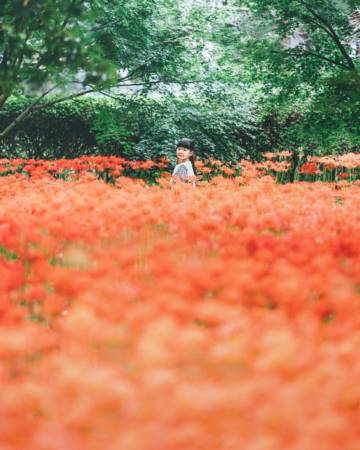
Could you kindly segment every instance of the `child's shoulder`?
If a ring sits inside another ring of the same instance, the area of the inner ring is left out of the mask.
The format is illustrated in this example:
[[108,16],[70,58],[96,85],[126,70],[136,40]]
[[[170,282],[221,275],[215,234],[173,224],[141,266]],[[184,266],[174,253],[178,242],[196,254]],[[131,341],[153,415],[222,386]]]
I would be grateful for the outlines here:
[[189,160],[184,163],[185,164],[189,174],[192,176],[195,175],[194,172],[192,162]]
[[175,165],[177,166],[174,167],[179,167],[183,166],[187,167],[191,166],[191,162],[189,161],[184,161],[186,162],[181,162]]

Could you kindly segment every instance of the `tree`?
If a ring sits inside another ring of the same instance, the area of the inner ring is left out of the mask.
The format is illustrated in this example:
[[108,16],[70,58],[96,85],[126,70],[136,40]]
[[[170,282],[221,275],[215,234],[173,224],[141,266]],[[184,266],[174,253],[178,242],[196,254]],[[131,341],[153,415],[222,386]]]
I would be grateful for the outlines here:
[[[344,71],[351,71],[355,76],[359,76],[359,66],[351,44],[354,37],[354,29],[350,21],[350,16],[360,5],[360,0],[318,0],[314,3],[307,0],[269,0],[265,2],[261,0],[237,0],[238,5],[247,7],[257,28],[264,30],[262,37],[256,36],[250,34],[246,44],[247,55],[251,57],[256,72],[263,81],[270,81],[272,86],[276,85],[289,91],[294,89],[294,85],[304,83],[315,85],[324,77]],[[300,31],[300,39],[293,45],[284,45],[286,41]]]
[[[23,120],[35,111],[65,100],[78,97],[95,91],[110,95],[108,89],[124,85],[138,84],[146,89],[161,83],[190,83],[199,65],[198,51],[200,43],[194,40],[194,29],[201,19],[194,15],[194,21],[183,15],[180,6],[168,0],[4,0],[0,5],[1,24],[0,29],[0,109],[11,95],[23,92],[25,87],[30,85],[43,88],[32,104],[0,133],[0,138],[6,136]],[[46,97],[72,82],[79,71],[85,75],[79,85],[79,91],[70,95],[58,95],[47,102]]]
[[242,15],[242,20],[234,21],[230,28],[226,22],[217,34],[219,40],[225,45],[227,54],[233,53],[245,68],[242,74],[243,80],[253,84],[258,81],[263,95],[258,111],[262,126],[260,146],[264,148],[276,146],[297,147],[306,146],[310,152],[347,151],[359,148],[360,142],[357,124],[360,107],[360,60],[355,44],[356,14],[351,18],[360,5],[360,0],[319,0],[313,2],[303,0],[234,0],[233,4]]
[[4,104],[9,96],[17,89],[22,89],[25,84],[30,85],[40,86],[50,80],[57,86],[67,82],[68,78],[81,68],[85,71],[85,82],[101,79],[102,73],[109,69],[108,63],[100,57],[100,47],[92,43],[89,21],[91,10],[89,3],[83,0],[3,0],[0,5],[0,80],[0,106]]
[[51,86],[47,87],[36,99],[32,105],[24,111],[4,130],[0,134],[2,138],[34,110],[45,107],[39,103],[51,92],[56,88],[64,85],[81,68],[85,74],[84,83],[100,81],[104,73],[111,74],[114,70],[110,63],[101,57],[100,47],[92,42],[90,25],[91,11],[91,3],[83,0],[3,0],[0,4],[0,108],[4,105],[10,96],[17,92],[21,92],[26,86],[41,87],[51,80]]
[[[184,14],[181,7],[184,1],[156,0],[95,0],[93,7],[96,17],[96,24],[93,29],[95,41],[100,44],[106,58],[114,63],[119,71],[127,74],[127,79],[137,83],[142,86],[150,86],[154,84],[188,81],[191,77],[197,75],[197,67],[201,60],[198,55],[202,45],[196,38],[202,18],[191,14]],[[124,82],[121,77],[119,82]]]

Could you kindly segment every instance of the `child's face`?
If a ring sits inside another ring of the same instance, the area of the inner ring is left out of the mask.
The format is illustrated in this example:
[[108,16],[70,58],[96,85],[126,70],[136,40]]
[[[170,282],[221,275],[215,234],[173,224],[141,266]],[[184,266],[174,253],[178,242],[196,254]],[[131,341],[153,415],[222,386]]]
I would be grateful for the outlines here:
[[178,147],[176,150],[176,154],[179,161],[185,161],[189,159],[193,154],[192,150],[182,147]]

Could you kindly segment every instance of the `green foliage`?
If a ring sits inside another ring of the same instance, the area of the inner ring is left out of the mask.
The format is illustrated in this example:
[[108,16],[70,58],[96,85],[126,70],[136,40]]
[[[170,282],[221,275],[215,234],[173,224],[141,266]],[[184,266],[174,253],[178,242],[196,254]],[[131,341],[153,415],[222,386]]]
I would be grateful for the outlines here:
[[[166,96],[159,100],[141,99],[141,107],[136,99],[127,103],[128,116],[135,135],[139,137],[132,148],[136,158],[160,156],[169,156],[168,149],[173,149],[176,141],[185,136],[192,138],[196,143],[199,153],[209,156],[219,155],[227,159],[238,159],[248,154],[255,130],[255,115],[250,101],[238,98],[231,98],[231,93],[214,95],[184,95],[180,97]],[[120,116],[124,117],[126,111],[121,111]]]
[[[359,150],[359,112],[360,66],[350,42],[354,37],[354,30],[349,19],[351,14],[360,6],[360,0],[319,0],[315,2],[304,0],[236,0],[237,6],[248,7],[243,14],[247,21],[246,34],[238,26],[231,32],[238,39],[228,40],[227,46],[237,50],[251,68],[248,79],[252,84],[255,80],[260,83],[263,94],[263,101],[259,111],[261,130],[257,137],[256,144],[259,149],[288,148],[304,147],[309,154],[339,153]],[[285,45],[290,39],[293,45]]]
[[26,86],[41,86],[50,80],[57,85],[61,85],[73,74],[81,68],[85,71],[85,83],[99,81],[104,73],[111,71],[111,65],[101,57],[100,47],[93,42],[89,24],[92,16],[91,3],[83,0],[29,0],[25,1],[17,0],[1,0],[0,5],[0,80],[0,105],[16,90],[22,89]]
[[360,84],[355,73],[350,72],[340,72],[337,76],[330,77],[323,82],[322,89],[314,92],[311,98],[303,101],[290,99],[288,103],[283,102],[275,109],[274,103],[269,102],[262,112],[260,131],[257,137],[256,144],[259,149],[267,150],[275,148],[282,149],[286,148],[293,149],[303,147],[307,154],[317,155],[328,154],[338,154],[350,152],[356,152],[360,150],[360,123],[358,119],[360,111]]
[[167,0],[93,0],[93,9],[95,16],[94,39],[101,46],[104,56],[116,65],[117,69],[127,71],[126,79],[147,83],[145,90],[151,89],[152,83],[163,79],[165,84],[170,81],[186,81],[193,76],[192,68],[200,62],[202,56],[199,52],[202,44],[196,39],[195,30],[202,18],[195,16],[184,16],[182,9],[182,1],[175,2]]
[[[2,157],[56,158],[71,157],[88,154],[96,147],[96,141],[90,130],[93,116],[96,108],[95,102],[90,99],[83,101],[79,99],[75,101],[70,101],[57,104],[47,109],[38,111],[24,121],[19,128],[15,130],[2,140],[0,149]],[[0,111],[0,129],[5,128],[22,111],[33,101],[29,97],[11,97],[6,104]]]
[[[348,17],[360,4],[360,0],[267,0],[232,0],[220,9],[210,10],[206,1],[190,3],[184,0],[63,0],[3,0],[0,5],[0,134],[2,138],[0,151],[4,155],[50,158],[73,157],[85,154],[113,154],[135,159],[145,159],[160,156],[173,156],[176,140],[185,136],[195,139],[200,155],[232,160],[244,157],[258,158],[260,152],[267,149],[304,147],[308,153],[317,154],[359,150],[360,68],[350,44],[354,31]],[[54,99],[61,101],[67,86],[81,70],[85,80],[78,86],[100,91],[118,100],[87,99],[51,104]],[[125,85],[137,85],[141,91],[134,97],[117,94],[109,88]],[[62,88],[55,98],[50,95],[34,106],[34,100],[48,85]],[[283,43],[296,34],[301,38],[294,47],[285,47]],[[27,111],[20,124],[16,120],[23,111]],[[22,92],[33,92],[32,96],[22,97]],[[150,98],[154,90],[160,95]]]
[[[200,69],[204,59],[202,52],[204,43],[197,35],[197,28],[206,21],[203,16],[191,13],[193,7],[184,12],[183,1],[173,2],[166,0],[94,0],[90,2],[83,0],[36,0],[19,1],[5,0],[0,5],[0,108],[6,103],[12,94],[30,93],[34,100],[4,129],[0,129],[0,138],[3,138],[34,112],[52,105],[52,101],[61,102],[72,96],[83,95],[90,91],[115,93],[109,89],[137,85],[144,95],[155,88],[164,89],[176,82],[178,86],[199,81]],[[58,97],[43,101],[50,93]],[[117,136],[125,144],[127,135]]]
[[[194,139],[200,156],[212,156],[228,160],[236,160],[245,156],[250,156],[253,137],[256,131],[255,113],[249,100],[230,98],[225,94],[220,96],[214,94],[213,96],[186,96],[180,97],[166,96],[156,99],[140,96],[132,97],[122,96],[116,101],[100,98],[85,98],[64,102],[36,112],[22,124],[20,128],[5,139],[0,150],[2,157],[15,157],[46,158],[75,157],[86,154],[117,155],[132,159],[152,159],[162,156],[174,158],[176,141],[185,136]],[[5,127],[19,111],[23,110],[31,100],[24,98],[11,98],[0,112],[0,127]]]
[[[333,0],[318,0],[314,3],[307,0],[269,0],[265,2],[261,0],[238,0],[237,4],[246,5],[249,9],[249,20],[253,22],[254,31],[249,33],[246,41],[241,45],[246,48],[248,58],[257,64],[256,72],[263,81],[270,82],[272,86],[276,85],[289,93],[297,85],[300,89],[304,89],[303,82],[312,86],[320,86],[323,77],[327,78],[330,73],[336,73],[340,70],[356,71],[357,67],[350,44],[353,37],[354,31],[349,20],[350,14],[360,7],[360,0],[343,0],[338,2]],[[287,39],[293,38],[297,35],[298,41],[289,47],[284,45]],[[262,36],[255,32],[260,28],[263,30]]]
[[7,260],[11,261],[18,260],[19,258],[15,253],[9,250],[5,247],[1,245],[0,246],[0,256],[4,257]]
[[94,133],[97,144],[115,152],[120,147],[122,148],[122,152],[124,156],[128,157],[132,156],[133,145],[130,140],[131,136],[130,126],[125,119],[126,118],[113,110],[103,106],[101,106],[95,113],[92,128],[92,132]]
[[[0,4],[0,106],[15,90],[20,91],[29,86],[43,87],[45,82],[50,82],[57,87],[67,85],[80,68],[84,74],[83,85],[96,85],[100,88],[115,86],[120,82],[130,78],[146,82],[153,81],[153,77],[160,75],[167,79],[176,77],[186,68],[190,68],[197,57],[196,48],[190,51],[186,37],[190,34],[182,20],[181,5],[165,0],[94,0],[90,2],[83,0],[3,0]],[[121,70],[128,71],[126,76],[119,75]]]

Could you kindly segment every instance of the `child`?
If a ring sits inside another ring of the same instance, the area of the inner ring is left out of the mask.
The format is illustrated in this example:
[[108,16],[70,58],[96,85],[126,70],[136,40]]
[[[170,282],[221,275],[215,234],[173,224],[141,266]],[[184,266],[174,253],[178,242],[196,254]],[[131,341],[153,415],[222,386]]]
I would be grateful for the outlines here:
[[196,186],[195,180],[195,176],[197,175],[194,158],[195,154],[193,142],[189,139],[185,138],[180,140],[177,144],[176,152],[177,158],[177,163],[172,174],[171,184],[177,182],[174,180],[178,179],[183,182],[188,182],[192,181],[193,188]]

